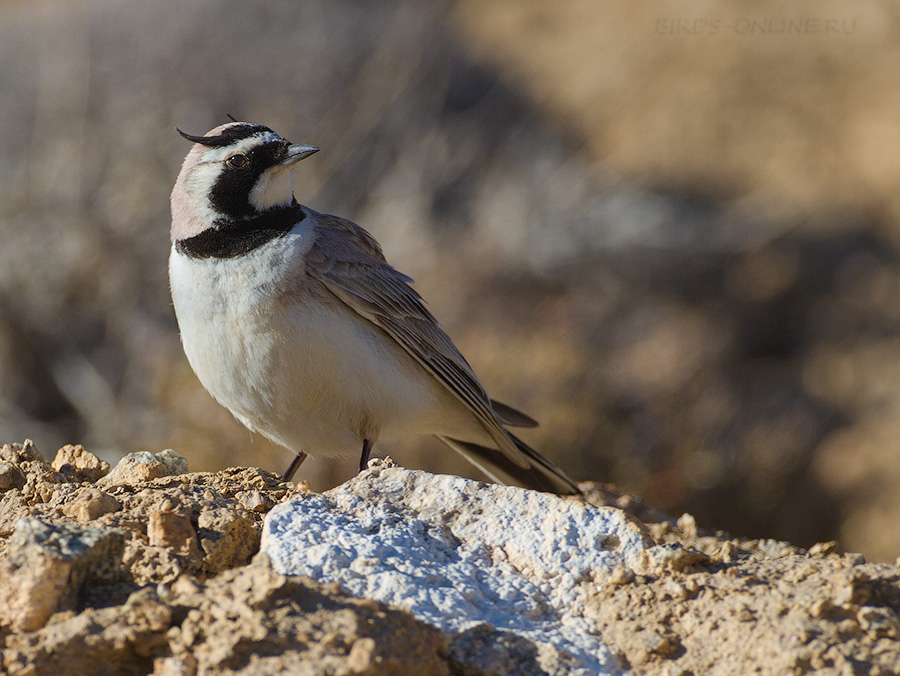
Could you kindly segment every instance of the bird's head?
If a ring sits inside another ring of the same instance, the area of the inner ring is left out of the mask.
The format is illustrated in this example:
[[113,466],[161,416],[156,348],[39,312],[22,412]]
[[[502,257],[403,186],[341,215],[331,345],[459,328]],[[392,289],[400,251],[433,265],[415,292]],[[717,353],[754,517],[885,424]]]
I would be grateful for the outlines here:
[[266,126],[244,122],[232,122],[214,128],[203,136],[194,136],[178,130],[182,137],[194,144],[184,160],[171,197],[173,241],[193,236],[209,228],[219,219],[238,220],[250,218],[267,210],[292,204],[294,200],[292,169],[294,164],[318,151],[314,145],[292,144]]

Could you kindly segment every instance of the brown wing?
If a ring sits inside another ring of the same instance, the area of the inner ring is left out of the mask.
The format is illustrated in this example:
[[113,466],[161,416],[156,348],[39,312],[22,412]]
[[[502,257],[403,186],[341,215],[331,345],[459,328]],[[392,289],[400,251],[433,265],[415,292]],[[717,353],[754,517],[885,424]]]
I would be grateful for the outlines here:
[[314,241],[305,258],[307,272],[316,278],[349,308],[381,328],[464,404],[475,415],[506,457],[518,467],[527,468],[529,463],[502,427],[491,406],[491,401],[470,366],[425,306],[423,300],[409,284],[413,281],[387,263],[377,242],[364,230],[352,222],[337,217],[317,214],[314,229]]

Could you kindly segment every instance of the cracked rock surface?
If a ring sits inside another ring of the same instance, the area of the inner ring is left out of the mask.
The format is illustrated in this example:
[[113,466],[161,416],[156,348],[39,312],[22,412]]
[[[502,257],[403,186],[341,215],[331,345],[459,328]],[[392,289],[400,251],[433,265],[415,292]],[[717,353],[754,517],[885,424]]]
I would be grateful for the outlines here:
[[[355,595],[378,600],[407,609],[418,618],[451,633],[467,633],[453,647],[479,664],[495,664],[499,652],[508,666],[524,660],[538,664],[541,673],[584,675],[619,672],[617,664],[584,607],[588,594],[614,567],[636,565],[641,552],[651,544],[645,528],[620,510],[517,488],[479,483],[457,477],[412,471],[375,462],[374,467],[323,495],[301,495],[274,508],[266,520],[262,548],[280,572],[337,583]],[[470,631],[479,628],[477,643]]]
[[515,674],[900,674],[900,568],[840,553],[833,542],[805,551],[774,540],[742,540],[700,531],[689,514],[675,521],[606,485],[584,484],[586,501],[405,470],[387,461],[373,461],[366,472],[327,493],[317,495],[256,468],[234,468],[214,473],[188,473],[184,459],[172,452],[131,454],[113,469],[81,446],[66,446],[49,463],[30,442],[0,446],[0,673],[15,675],[62,674],[186,676],[230,674],[398,674],[476,676]]

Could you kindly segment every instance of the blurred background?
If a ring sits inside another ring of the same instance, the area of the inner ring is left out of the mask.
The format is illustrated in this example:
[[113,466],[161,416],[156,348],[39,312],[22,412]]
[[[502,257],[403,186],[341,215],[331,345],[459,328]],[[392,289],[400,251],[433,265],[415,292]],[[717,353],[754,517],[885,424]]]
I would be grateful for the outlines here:
[[[900,556],[900,50],[900,5],[884,1],[676,2],[479,0],[304,0],[162,2],[158,0],[0,0],[0,442],[33,438],[47,456],[65,442],[81,443],[111,462],[127,451],[174,448],[198,471],[251,463],[281,473],[291,454],[250,435],[203,391],[182,354],[167,289],[168,195],[188,146],[174,128],[200,135],[232,114],[323,150],[296,170],[296,196],[311,207],[353,218],[380,239],[389,260],[410,276],[494,396],[534,415],[543,425],[523,436],[579,480],[610,481],[674,515],[690,510],[702,526],[726,529],[739,536],[786,538],[802,546],[833,538],[875,560]],[[407,466],[479,476],[435,442],[375,447]],[[308,459],[299,475],[327,489],[353,475],[356,459],[332,464]]]

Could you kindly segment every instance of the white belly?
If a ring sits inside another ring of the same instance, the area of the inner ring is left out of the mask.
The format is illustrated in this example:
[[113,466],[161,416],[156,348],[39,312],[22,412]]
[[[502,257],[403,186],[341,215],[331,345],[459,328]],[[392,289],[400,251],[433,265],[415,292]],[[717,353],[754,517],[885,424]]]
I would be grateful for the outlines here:
[[444,396],[436,392],[427,375],[363,318],[341,305],[297,294],[287,299],[282,284],[276,283],[288,269],[296,273],[303,235],[292,233],[239,258],[225,259],[192,259],[173,251],[170,256],[171,290],[185,354],[204,387],[247,427],[294,451],[327,456],[358,453],[364,438],[372,440],[418,432],[433,432]]

